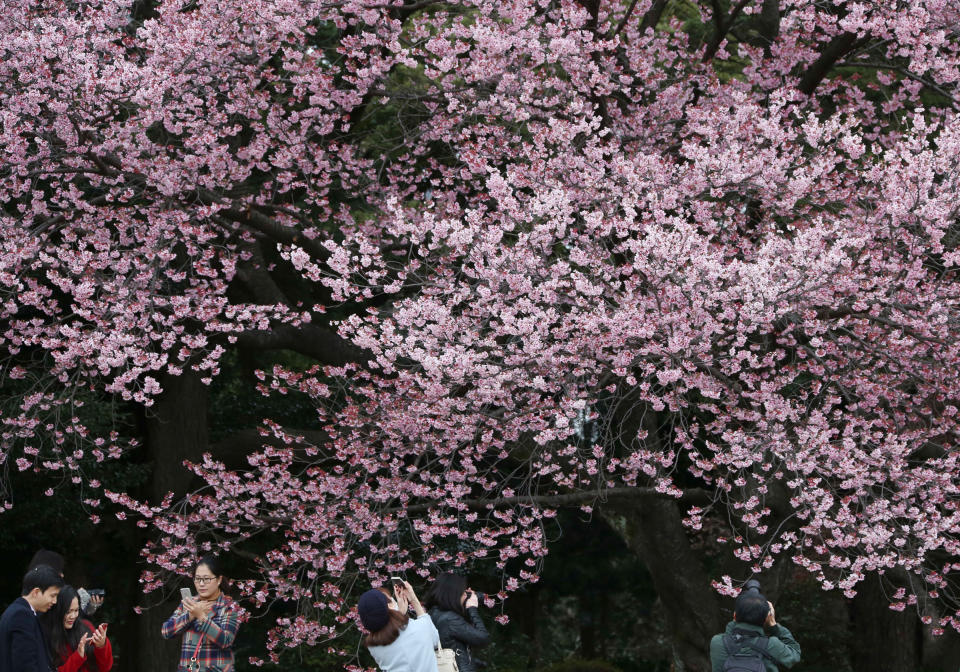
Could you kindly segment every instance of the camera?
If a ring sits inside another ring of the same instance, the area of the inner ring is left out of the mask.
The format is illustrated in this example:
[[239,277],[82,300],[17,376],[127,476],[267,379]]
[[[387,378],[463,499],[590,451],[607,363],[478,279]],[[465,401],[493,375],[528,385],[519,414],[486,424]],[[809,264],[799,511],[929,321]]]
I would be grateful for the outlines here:
[[468,589],[468,592],[477,596],[478,602],[483,603],[486,597],[484,593],[470,589]]

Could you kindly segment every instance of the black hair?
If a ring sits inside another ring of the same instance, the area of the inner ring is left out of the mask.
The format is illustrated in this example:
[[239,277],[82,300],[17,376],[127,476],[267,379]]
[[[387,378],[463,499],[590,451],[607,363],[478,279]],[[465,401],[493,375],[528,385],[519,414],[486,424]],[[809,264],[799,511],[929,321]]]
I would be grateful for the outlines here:
[[34,588],[38,588],[41,592],[45,592],[51,587],[62,587],[64,582],[59,572],[47,565],[42,564],[28,570],[23,578],[22,585],[21,596],[26,596],[30,594]]
[[193,571],[194,577],[198,568],[202,565],[206,566],[210,571],[213,576],[221,579],[219,586],[219,591],[226,594],[229,583],[228,578],[224,576],[223,569],[223,564],[219,555],[212,553],[208,553],[198,558],[194,566]]
[[45,565],[53,569],[61,576],[64,574],[65,561],[62,555],[54,551],[42,549],[36,552],[30,561],[27,570],[31,570],[41,565]]
[[215,577],[223,577],[222,564],[218,555],[211,553],[200,556],[194,566],[194,574],[200,565],[205,565]]
[[[93,625],[82,618],[81,610],[72,628],[68,630],[64,625],[64,620],[75,598],[79,609],[80,601],[76,588],[69,585],[64,585],[59,593],[57,602],[47,613],[40,615],[40,620],[44,633],[50,657],[56,667],[61,667],[78,647],[81,639],[85,635],[94,630]],[[86,659],[86,668],[92,672],[99,672],[99,668],[93,655],[88,655]]]
[[442,610],[451,611],[462,614],[465,612],[461,599],[464,592],[468,587],[468,581],[463,575],[447,572],[439,575],[433,583],[427,596],[427,602],[430,607],[436,607]]
[[769,606],[765,597],[756,590],[746,590],[739,595],[736,599],[734,612],[736,621],[740,623],[763,626],[769,612]]

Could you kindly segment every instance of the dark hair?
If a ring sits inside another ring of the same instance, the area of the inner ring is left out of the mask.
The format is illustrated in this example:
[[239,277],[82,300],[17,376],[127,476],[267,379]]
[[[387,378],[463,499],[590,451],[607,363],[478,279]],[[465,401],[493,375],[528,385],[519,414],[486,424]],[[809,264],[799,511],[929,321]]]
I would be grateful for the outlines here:
[[[409,616],[394,609],[388,609],[389,619],[386,625],[379,630],[368,634],[364,638],[363,642],[368,648],[374,646],[385,646],[393,643],[399,636],[401,630],[405,629],[409,622]],[[385,587],[376,588],[392,599],[396,598]]]
[[[82,636],[94,630],[93,625],[81,617],[82,611],[78,615],[73,627],[69,630],[64,627],[64,620],[73,600],[77,599],[78,609],[81,601],[75,587],[68,585],[64,585],[59,593],[57,603],[47,613],[40,615],[40,620],[44,633],[50,657],[56,667],[60,667],[78,647]],[[94,656],[87,656],[86,661],[87,668],[93,672],[100,672]]]
[[64,572],[65,562],[63,556],[56,552],[48,550],[42,549],[36,552],[30,561],[27,570],[31,570],[41,565],[45,565],[55,570],[58,574],[62,576]]
[[21,596],[25,596],[32,592],[33,588],[38,588],[41,592],[45,592],[51,587],[62,587],[64,582],[60,574],[49,566],[41,564],[28,570],[23,578],[22,585]]
[[212,553],[208,553],[198,558],[198,559],[194,566],[194,574],[201,564],[207,566],[215,577],[223,577],[222,564],[218,555]]
[[447,611],[452,611],[461,614],[465,613],[461,597],[468,586],[467,577],[454,573],[448,572],[439,575],[434,581],[426,598],[429,607],[435,607]]
[[736,599],[734,612],[736,621],[740,623],[763,626],[769,612],[769,606],[765,597],[756,590],[748,590],[740,594]]

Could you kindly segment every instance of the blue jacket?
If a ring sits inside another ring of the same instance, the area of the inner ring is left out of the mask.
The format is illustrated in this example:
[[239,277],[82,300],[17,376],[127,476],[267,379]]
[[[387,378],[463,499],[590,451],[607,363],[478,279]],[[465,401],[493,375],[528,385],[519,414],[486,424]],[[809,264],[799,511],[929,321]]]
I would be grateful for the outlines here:
[[51,667],[46,646],[39,621],[29,604],[24,598],[20,597],[7,608],[0,619],[0,672],[51,672]]

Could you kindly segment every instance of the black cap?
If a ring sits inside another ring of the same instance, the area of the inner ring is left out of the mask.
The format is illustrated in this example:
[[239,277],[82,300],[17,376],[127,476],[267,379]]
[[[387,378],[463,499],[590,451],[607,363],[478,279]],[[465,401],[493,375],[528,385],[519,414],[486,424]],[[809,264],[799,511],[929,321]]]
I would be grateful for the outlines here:
[[388,598],[380,589],[371,589],[364,593],[359,599],[357,608],[362,625],[370,632],[377,632],[386,626],[389,621],[389,617]]

